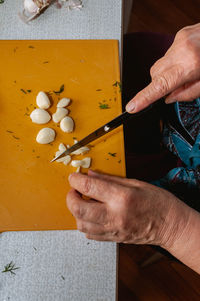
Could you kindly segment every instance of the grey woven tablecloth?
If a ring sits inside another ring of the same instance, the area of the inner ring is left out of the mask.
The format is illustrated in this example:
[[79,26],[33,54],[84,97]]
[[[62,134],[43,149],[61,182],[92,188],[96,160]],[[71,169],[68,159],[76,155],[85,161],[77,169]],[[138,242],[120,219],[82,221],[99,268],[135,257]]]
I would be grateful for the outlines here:
[[[16,232],[2,233],[0,236],[0,271],[3,271],[5,265],[12,261],[21,269],[16,270],[16,276],[9,273],[0,273],[0,301],[95,301],[112,301],[116,299],[116,287],[117,251],[116,244],[112,243],[91,242],[85,239],[83,235],[77,231],[42,231],[40,232]],[[69,12],[65,9],[59,10],[52,6],[39,18],[27,25],[18,18],[17,14],[22,8],[23,0],[5,0],[4,4],[0,4],[0,39],[117,39],[121,42],[122,4],[122,0],[83,0],[84,6],[82,10]]]

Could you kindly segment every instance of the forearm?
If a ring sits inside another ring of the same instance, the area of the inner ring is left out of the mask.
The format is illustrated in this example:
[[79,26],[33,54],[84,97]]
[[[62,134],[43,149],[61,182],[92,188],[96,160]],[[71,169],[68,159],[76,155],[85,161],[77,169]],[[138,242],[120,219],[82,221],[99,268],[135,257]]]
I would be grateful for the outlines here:
[[[195,271],[200,274],[200,214],[196,211],[189,207],[184,204],[179,204],[182,208],[177,212],[178,216],[177,215],[178,222],[175,221],[175,228],[174,235],[172,234],[173,239],[171,241],[169,240],[165,247],[169,252],[186,265]],[[187,223],[184,223],[184,217],[188,216]]]

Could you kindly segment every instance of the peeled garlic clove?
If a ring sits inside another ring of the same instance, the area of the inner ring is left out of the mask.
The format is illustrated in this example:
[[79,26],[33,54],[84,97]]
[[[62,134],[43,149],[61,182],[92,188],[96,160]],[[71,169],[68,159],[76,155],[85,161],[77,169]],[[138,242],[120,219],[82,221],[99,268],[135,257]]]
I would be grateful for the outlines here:
[[82,160],[72,160],[71,163],[72,166],[75,167],[80,167],[82,164]]
[[80,166],[84,168],[89,168],[91,164],[91,158],[89,157],[87,157],[81,160],[72,160],[71,165],[74,167],[78,167]]
[[39,92],[36,98],[36,102],[38,107],[42,109],[47,109],[49,108],[51,104],[49,99],[47,95],[43,92],[41,92],[43,91]]
[[69,105],[69,104],[71,100],[68,98],[63,98],[58,102],[57,107],[59,108],[63,108]]
[[60,127],[63,132],[69,133],[73,131],[74,127],[74,122],[72,118],[68,116],[67,116],[63,118],[60,123]]
[[43,144],[47,144],[54,141],[55,137],[55,135],[56,135],[54,130],[50,128],[44,128],[42,129],[41,129],[37,135],[36,140],[38,143]]
[[64,144],[62,143],[60,143],[59,147],[59,151],[63,152],[66,151],[66,148]]
[[64,108],[57,108],[56,113],[55,112],[52,116],[53,121],[56,123],[60,122],[68,113],[68,110]]
[[65,158],[64,163],[63,161],[64,165],[70,164],[69,163],[71,160],[71,156],[67,155]]
[[91,164],[91,158],[89,157],[87,157],[81,160],[82,162],[81,166],[84,168],[89,168]]
[[30,118],[32,119],[32,122],[39,124],[44,124],[49,122],[51,118],[50,114],[46,111],[42,109],[36,109],[30,114]]
[[71,157],[68,155],[66,156],[65,156],[56,160],[56,162],[61,163],[59,162],[63,162],[66,166],[71,160]]
[[86,146],[84,146],[75,151],[70,154],[77,155],[83,154],[89,151],[90,149]]

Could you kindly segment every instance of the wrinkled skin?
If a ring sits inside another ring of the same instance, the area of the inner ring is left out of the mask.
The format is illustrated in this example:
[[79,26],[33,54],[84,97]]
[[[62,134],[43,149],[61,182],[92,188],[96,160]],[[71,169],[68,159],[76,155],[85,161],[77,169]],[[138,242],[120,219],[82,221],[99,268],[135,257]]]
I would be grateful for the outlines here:
[[184,28],[178,32],[172,45],[163,57],[156,62],[152,67],[150,71],[152,82],[135,96],[126,106],[127,111],[132,113],[140,111],[162,97],[166,96],[166,103],[171,103],[177,101],[191,101],[200,96],[200,26],[200,22],[198,24]]
[[[77,220],[77,228],[81,231],[85,233],[87,238],[102,241],[111,241],[127,243],[168,245],[172,243],[175,232],[178,217],[174,213],[178,209],[185,218],[184,222],[187,223],[187,215],[182,209],[181,202],[170,193],[154,186],[141,181],[104,175],[90,171],[88,176],[78,173],[74,173],[69,177],[69,181],[72,188],[67,197],[67,204],[69,209]],[[86,200],[82,194],[90,198]]]

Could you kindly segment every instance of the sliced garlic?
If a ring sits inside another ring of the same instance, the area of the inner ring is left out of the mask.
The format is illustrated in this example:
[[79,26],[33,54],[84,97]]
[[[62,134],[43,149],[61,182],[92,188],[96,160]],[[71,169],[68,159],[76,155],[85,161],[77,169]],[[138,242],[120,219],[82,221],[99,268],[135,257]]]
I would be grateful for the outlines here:
[[37,96],[36,99],[37,106],[42,109],[47,109],[49,108],[51,104],[49,99],[47,95],[42,91],[40,91]]
[[52,116],[53,121],[56,123],[60,122],[68,113],[68,110],[64,108],[57,108],[56,113],[55,112]]
[[82,147],[71,153],[71,154],[75,155],[79,155],[82,154],[82,155],[89,151],[90,149],[86,146],[84,146]]
[[85,157],[87,158],[82,159],[82,165],[80,165],[84,168],[89,168],[91,164],[91,158],[89,157]]
[[59,108],[63,108],[69,105],[69,104],[71,100],[68,98],[63,98],[58,102],[57,107]]
[[68,116],[67,116],[63,118],[60,123],[60,127],[63,132],[69,133],[73,131],[74,127],[74,122],[72,118]]
[[32,119],[32,122],[39,124],[44,124],[49,122],[51,118],[50,114],[46,111],[42,109],[36,109],[30,114],[30,118]]
[[80,166],[76,169],[76,173],[79,173],[81,168],[81,166]]
[[30,13],[37,13],[38,11],[38,7],[36,3],[32,0],[24,0],[24,9]]
[[67,155],[68,156],[65,156],[56,160],[56,162],[60,163],[63,162],[66,166],[71,160],[71,156]]
[[60,143],[59,147],[59,151],[63,152],[66,151],[66,148],[64,144],[62,143]]
[[44,128],[42,129],[41,129],[37,135],[36,140],[38,143],[43,144],[47,144],[54,141],[55,137],[55,135],[56,135],[54,130],[50,128]]
[[63,161],[64,165],[70,164],[69,163],[71,160],[71,156],[67,155],[65,158],[64,163]]
[[80,167],[82,164],[82,160],[72,160],[71,163],[72,166],[75,167]]
[[71,165],[74,167],[78,167],[89,168],[91,164],[91,158],[89,157],[87,157],[81,160],[73,160],[71,161]]
[[[82,154],[82,155],[90,150],[90,148],[86,146],[84,146],[75,151],[70,154],[74,155],[78,155]],[[74,139],[74,144],[78,143],[78,140]]]

